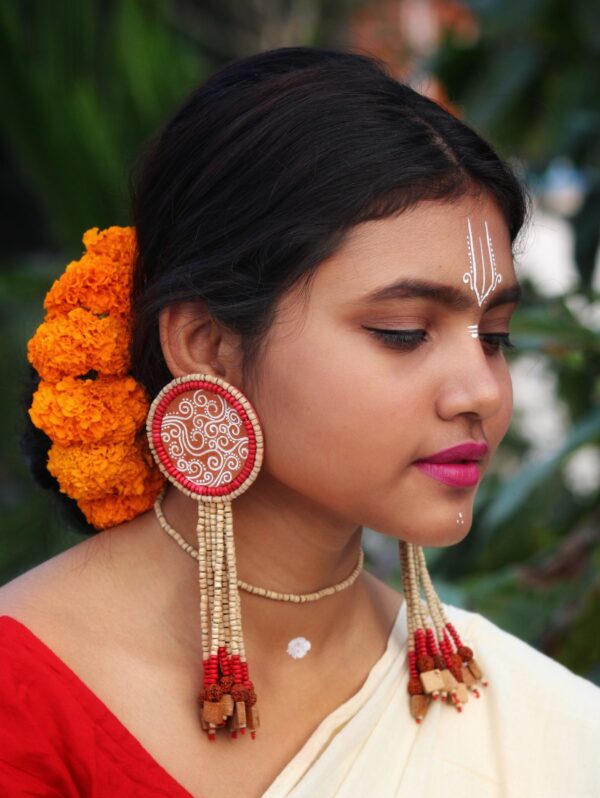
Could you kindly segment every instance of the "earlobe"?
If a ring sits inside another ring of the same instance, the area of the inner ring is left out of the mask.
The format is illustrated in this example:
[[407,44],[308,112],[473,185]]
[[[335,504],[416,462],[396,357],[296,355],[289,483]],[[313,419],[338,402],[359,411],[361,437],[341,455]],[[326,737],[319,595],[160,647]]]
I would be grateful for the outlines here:
[[162,350],[167,366],[174,377],[195,373],[209,374],[213,376],[224,376],[225,370],[219,359],[221,336],[221,330],[201,301],[173,303],[162,310],[159,316],[159,331]]

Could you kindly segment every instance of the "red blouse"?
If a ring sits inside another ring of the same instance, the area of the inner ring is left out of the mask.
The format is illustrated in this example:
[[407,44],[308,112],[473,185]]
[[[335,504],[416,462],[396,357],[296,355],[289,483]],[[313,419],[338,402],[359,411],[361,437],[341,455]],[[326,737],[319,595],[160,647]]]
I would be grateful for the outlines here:
[[23,624],[11,616],[0,616],[0,797],[7,798],[22,796],[42,796],[46,798],[83,798],[192,798],[191,794],[170,776],[106,706],[59,657]]

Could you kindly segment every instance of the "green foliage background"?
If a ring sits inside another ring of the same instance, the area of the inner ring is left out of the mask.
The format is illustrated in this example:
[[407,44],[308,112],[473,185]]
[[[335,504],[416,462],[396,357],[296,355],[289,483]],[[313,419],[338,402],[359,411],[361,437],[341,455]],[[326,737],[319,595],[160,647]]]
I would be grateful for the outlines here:
[[[520,356],[533,354],[556,375],[558,397],[570,416],[568,438],[552,443],[553,455],[544,461],[529,462],[529,445],[515,421],[478,495],[473,529],[459,546],[426,552],[432,574],[444,600],[476,610],[600,685],[600,493],[575,495],[564,475],[565,463],[583,447],[600,445],[600,348],[597,323],[600,298],[591,288],[600,232],[600,31],[594,4],[584,1],[482,2],[469,3],[480,25],[479,37],[466,43],[449,31],[432,57],[420,60],[419,69],[436,74],[467,121],[490,139],[504,157],[515,159],[535,192],[556,156],[567,156],[588,182],[584,204],[569,221],[573,228],[579,284],[565,296],[551,300],[539,296],[525,280],[526,298],[512,331]],[[268,14],[251,16],[237,3],[159,2],[38,2],[4,2],[0,7],[0,199],[3,248],[0,258],[0,380],[0,441],[0,584],[82,539],[62,525],[49,498],[34,486],[18,451],[17,432],[21,424],[20,396],[26,371],[25,344],[43,318],[42,296],[68,261],[81,255],[81,234],[88,227],[127,224],[128,176],[145,143],[188,92],[224,62],[246,53],[288,44],[344,45],[346,19],[360,2],[264,3]],[[396,585],[400,575],[388,548],[371,547],[371,566]]]

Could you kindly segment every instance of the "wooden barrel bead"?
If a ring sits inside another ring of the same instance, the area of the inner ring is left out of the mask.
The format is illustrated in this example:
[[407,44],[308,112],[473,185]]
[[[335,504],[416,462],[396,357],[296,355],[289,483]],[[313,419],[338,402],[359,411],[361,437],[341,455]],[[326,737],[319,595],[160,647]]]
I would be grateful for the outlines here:
[[440,671],[436,669],[427,671],[420,674],[420,679],[426,694],[429,694],[440,691],[445,689],[445,683]]
[[468,702],[468,692],[467,688],[465,684],[461,682],[457,687],[457,695],[460,702],[464,704]]
[[238,729],[245,728],[247,724],[246,721],[246,707],[244,701],[236,701],[234,710],[233,721],[234,728]]
[[203,705],[202,712],[203,719],[210,724],[219,725],[223,719],[223,713],[220,701],[205,701]]
[[463,681],[467,688],[470,689],[477,683],[477,681],[471,672],[468,667],[463,665],[462,670]]
[[260,726],[260,722],[258,709],[256,704],[250,706],[246,706],[246,718],[247,726],[252,730],[258,729]]
[[479,680],[482,679],[483,674],[474,658],[472,658],[468,663],[468,668],[475,679]]
[[411,716],[419,723],[423,720],[428,710],[430,701],[428,696],[416,694],[417,695],[411,695],[410,700],[410,708]]
[[224,693],[220,700],[223,716],[228,717],[232,715],[234,710],[234,702],[230,693]]
[[456,689],[458,685],[458,681],[454,677],[452,673],[446,668],[441,672],[441,676],[444,683],[444,689],[450,692]]

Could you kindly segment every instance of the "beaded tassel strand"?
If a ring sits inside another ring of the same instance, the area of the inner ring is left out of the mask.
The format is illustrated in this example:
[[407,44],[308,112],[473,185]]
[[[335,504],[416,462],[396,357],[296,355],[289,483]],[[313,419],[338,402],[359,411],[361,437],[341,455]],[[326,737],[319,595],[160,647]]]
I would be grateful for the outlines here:
[[230,588],[229,605],[231,630],[230,641],[230,658],[233,681],[232,695],[235,705],[232,736],[236,736],[238,729],[243,736],[247,728],[250,729],[252,739],[256,738],[256,730],[259,725],[258,710],[256,705],[257,699],[253,684],[250,678],[243,636],[241,610],[238,588],[237,568],[236,564],[231,504],[227,502],[224,509],[225,517],[224,526],[228,576]]
[[[219,591],[216,585],[217,580],[216,569],[216,547],[214,537],[215,516],[213,504],[198,502],[198,523],[197,530],[199,558],[199,568],[202,568],[203,558],[206,565],[206,578],[200,581],[201,599],[201,606],[207,606],[207,611],[201,618],[203,653],[204,651],[204,674],[203,687],[199,696],[202,712],[202,726],[208,733],[209,740],[214,740],[216,729],[223,721],[221,702],[223,691],[219,683],[219,668],[216,652],[212,650],[215,631],[218,627],[218,619],[216,615],[216,599],[220,598]],[[212,619],[212,628],[209,619]]]
[[399,546],[404,591],[407,610],[408,645],[409,678],[408,689],[410,700],[410,711],[417,723],[421,723],[426,713],[429,702],[420,680],[417,665],[417,657],[415,639],[415,634],[418,622],[415,615],[416,609],[413,588],[413,578],[409,554],[409,545],[401,540]]
[[[461,703],[467,700],[466,694],[460,688],[458,676],[453,670],[455,664],[452,658],[452,652],[445,635],[442,621],[431,582],[427,583],[423,577],[424,556],[421,547],[412,547],[413,567],[423,585],[429,614],[434,628],[429,627],[429,646],[427,646],[427,633],[423,632],[425,637],[424,658],[421,663],[422,680],[427,694],[438,692],[441,696],[442,701],[447,701],[449,697],[458,712],[462,711]],[[434,658],[437,653],[437,666]],[[434,652],[433,656],[428,652]]]
[[161,527],[189,554],[198,560],[199,574],[201,631],[204,669],[203,682],[198,698],[201,708],[200,721],[210,740],[215,741],[217,729],[228,728],[233,738],[249,729],[253,739],[259,722],[254,687],[250,678],[243,639],[238,579],[236,569],[231,501],[248,489],[258,475],[262,463],[264,446],[260,423],[248,398],[234,386],[219,377],[198,373],[175,378],[161,389],[152,402],[146,421],[146,430],[150,450],[161,472],[179,491],[197,502],[198,511],[196,532],[199,549],[195,550],[167,523],[161,508],[164,490],[155,501],[154,510]]
[[[484,686],[488,684],[474,659],[472,650],[463,644],[453,624],[449,621],[429,576],[422,547],[401,541],[399,547],[405,598],[407,606],[408,644],[410,710],[417,723],[422,723],[432,700],[442,699],[461,713],[470,691],[479,699],[478,681]],[[422,602],[420,594],[422,585],[426,601]]]
[[419,553],[421,576],[428,600],[429,606],[433,608],[438,618],[446,648],[451,651],[451,645],[448,633],[454,643],[456,650],[451,659],[462,677],[459,681],[464,683],[468,689],[478,698],[481,697],[476,683],[481,683],[485,688],[489,684],[474,658],[472,649],[464,645],[454,626],[447,618],[443,605],[433,587],[426,565],[424,553],[420,546]]
[[237,582],[231,503],[227,501],[213,502],[199,502],[198,521],[198,555],[200,578],[202,639],[204,650],[210,652],[204,661],[204,682],[199,698],[203,728],[207,731],[209,740],[215,740],[217,730],[226,726],[234,739],[249,728],[254,740],[258,723],[258,712],[256,706],[256,694],[250,678],[243,640],[240,603]]

